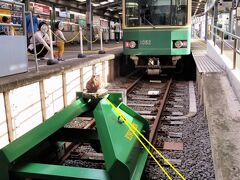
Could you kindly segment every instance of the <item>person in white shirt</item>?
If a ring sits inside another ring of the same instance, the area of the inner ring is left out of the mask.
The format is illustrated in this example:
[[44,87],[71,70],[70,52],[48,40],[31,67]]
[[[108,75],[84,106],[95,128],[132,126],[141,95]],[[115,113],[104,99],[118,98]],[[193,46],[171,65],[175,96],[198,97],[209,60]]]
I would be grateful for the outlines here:
[[115,39],[116,43],[119,43],[120,35],[120,25],[117,21],[114,25]]
[[[51,51],[51,49],[49,45],[50,44],[49,40],[48,31],[49,30],[48,25],[44,22],[40,22],[38,28],[39,30],[36,32],[35,32],[33,36],[35,37],[36,47],[37,57],[40,58],[44,58],[44,56],[49,52],[47,51]],[[28,52],[31,52],[29,53],[34,54],[34,50],[33,37],[31,37],[30,42],[30,44],[28,46]]]
[[56,30],[55,32],[56,40],[57,52],[55,52],[54,56],[60,61],[64,61],[62,57],[64,52],[64,47],[66,40],[62,32],[62,31],[64,27],[63,28],[63,23],[59,21],[57,22],[56,22],[55,26]]

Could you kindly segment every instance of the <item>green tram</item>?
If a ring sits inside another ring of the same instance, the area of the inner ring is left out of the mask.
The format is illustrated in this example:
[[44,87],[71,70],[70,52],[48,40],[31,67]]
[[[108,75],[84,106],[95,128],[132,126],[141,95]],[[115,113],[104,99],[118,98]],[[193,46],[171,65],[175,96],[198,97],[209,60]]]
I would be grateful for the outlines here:
[[183,61],[183,57],[190,54],[191,28],[191,0],[122,0],[123,4],[123,42],[124,56],[133,60],[135,67],[146,68],[149,74],[159,74],[165,68],[175,68],[178,61]]

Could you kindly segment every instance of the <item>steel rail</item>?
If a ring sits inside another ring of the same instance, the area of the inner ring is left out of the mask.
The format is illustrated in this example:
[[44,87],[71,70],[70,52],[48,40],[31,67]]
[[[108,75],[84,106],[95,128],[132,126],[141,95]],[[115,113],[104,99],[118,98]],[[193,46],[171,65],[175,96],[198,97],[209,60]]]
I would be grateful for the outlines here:
[[[71,143],[70,143],[66,149],[66,151],[65,155],[61,158],[60,163],[61,164],[68,158],[71,152],[79,147],[79,144]],[[127,89],[127,94],[129,94],[140,80],[142,79],[143,75],[141,75],[138,79],[133,82]],[[94,127],[96,123],[95,124],[95,120],[91,120],[85,127],[82,128],[85,129],[90,129]],[[135,75],[135,72],[134,73]]]
[[127,89],[127,95],[130,94],[136,85],[142,78],[144,75],[141,75],[138,79],[133,82]]
[[168,82],[166,90],[163,97],[160,101],[160,106],[159,106],[157,115],[154,121],[154,123],[151,129],[150,136],[149,140],[150,140],[151,143],[154,144],[156,140],[157,131],[160,123],[160,119],[163,111],[166,104],[166,102],[169,92],[172,81],[172,80],[171,78]]

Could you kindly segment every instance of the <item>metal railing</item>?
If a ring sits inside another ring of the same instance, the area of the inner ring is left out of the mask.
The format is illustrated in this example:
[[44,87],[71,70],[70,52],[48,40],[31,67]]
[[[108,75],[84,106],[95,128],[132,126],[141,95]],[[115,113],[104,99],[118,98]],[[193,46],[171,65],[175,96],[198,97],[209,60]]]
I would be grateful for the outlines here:
[[197,30],[193,27],[192,26],[191,33],[192,38],[196,39],[200,39],[200,33],[199,35],[200,31],[198,30]]
[[[226,45],[231,49],[233,50],[233,69],[236,69],[237,63],[237,54],[240,55],[240,52],[238,48],[238,44],[240,39],[240,37],[237,36],[222,29],[218,27],[211,25],[211,29],[210,27],[208,34],[208,38],[209,40],[213,40],[214,46],[216,45],[218,39],[219,41],[220,39],[220,46],[221,54],[223,54],[225,45]],[[229,43],[229,42],[228,38],[227,40],[224,39],[225,35],[229,36],[233,41],[233,45]]]

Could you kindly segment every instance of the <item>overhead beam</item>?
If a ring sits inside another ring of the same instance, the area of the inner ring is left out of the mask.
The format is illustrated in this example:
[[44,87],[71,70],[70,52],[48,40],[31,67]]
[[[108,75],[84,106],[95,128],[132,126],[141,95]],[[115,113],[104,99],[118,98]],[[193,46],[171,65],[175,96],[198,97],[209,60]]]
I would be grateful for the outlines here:
[[34,0],[34,2],[36,2],[49,5],[50,6],[55,5],[53,6],[60,7],[67,7],[69,9],[74,9],[79,11],[82,10],[86,10],[86,7],[81,5],[81,4],[76,1],[71,1],[71,3],[68,2],[70,1],[58,0],[50,0],[46,1],[42,0]]

